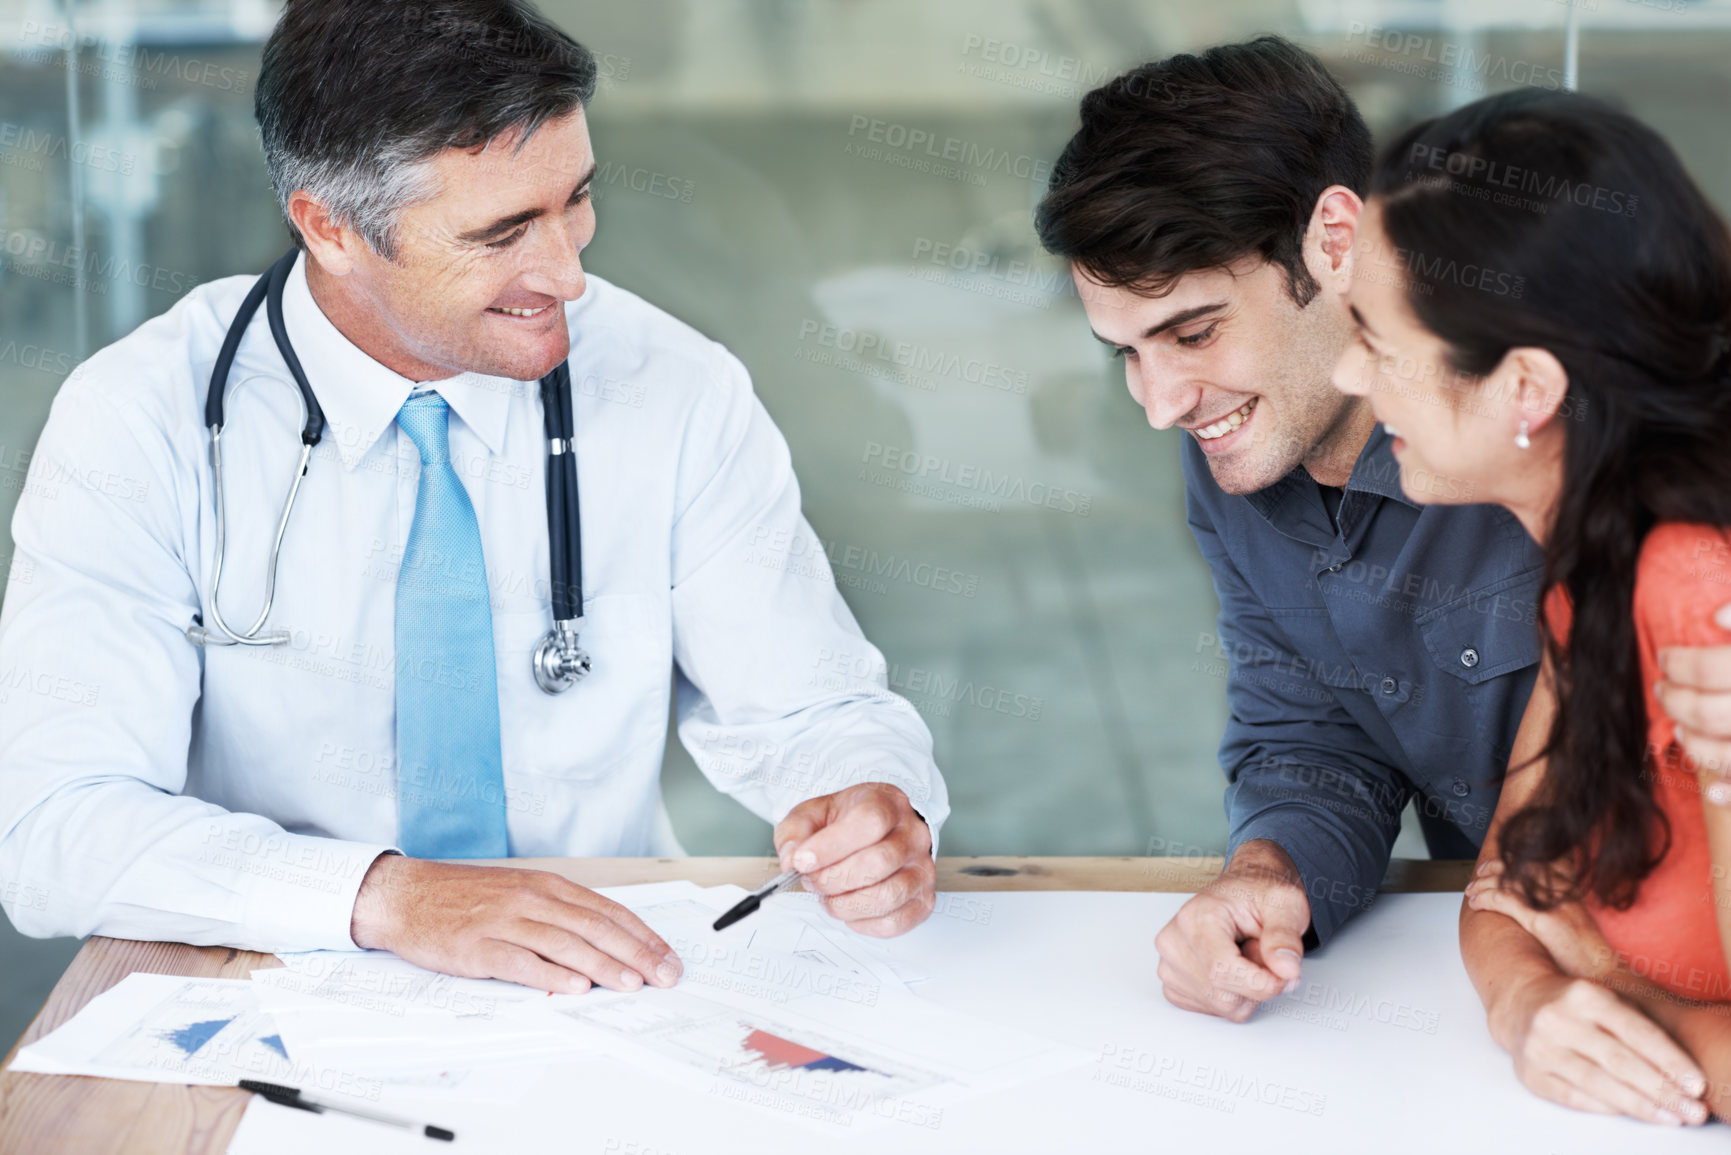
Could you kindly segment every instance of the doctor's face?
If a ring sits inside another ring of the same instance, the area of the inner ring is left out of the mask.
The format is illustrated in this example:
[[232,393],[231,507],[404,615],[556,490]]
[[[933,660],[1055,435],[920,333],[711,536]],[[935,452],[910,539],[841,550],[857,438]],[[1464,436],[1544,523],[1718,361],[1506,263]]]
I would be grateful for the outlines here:
[[536,380],[565,359],[571,346],[563,304],[581,297],[586,285],[579,254],[594,236],[595,216],[589,193],[595,168],[584,112],[544,122],[520,149],[522,133],[515,129],[472,151],[448,149],[430,162],[439,185],[435,196],[405,210],[400,219],[397,260],[387,261],[361,242],[345,247],[353,262],[339,289],[353,310],[348,320],[363,326],[364,340],[343,325],[344,333],[377,359],[414,380],[438,380],[466,371],[521,380]]

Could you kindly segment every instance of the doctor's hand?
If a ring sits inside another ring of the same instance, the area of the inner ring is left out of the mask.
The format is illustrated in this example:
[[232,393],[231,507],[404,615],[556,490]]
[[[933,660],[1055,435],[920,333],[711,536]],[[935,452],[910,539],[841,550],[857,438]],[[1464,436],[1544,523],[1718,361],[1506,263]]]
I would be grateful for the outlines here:
[[[1658,656],[1664,676],[1657,691],[1660,704],[1676,724],[1676,737],[1700,773],[1707,802],[1723,806],[1731,805],[1731,646],[1706,646],[1698,647],[1672,647],[1661,650]],[[1715,624],[1731,631],[1731,604],[1715,613]]]
[[826,910],[857,932],[876,937],[894,937],[922,923],[934,910],[936,873],[930,829],[900,788],[882,783],[866,783],[800,803],[776,826],[773,837],[782,868],[801,871],[806,889],[821,894]]
[[1179,1008],[1245,1022],[1261,1003],[1293,989],[1300,975],[1304,936],[1312,917],[1299,873],[1285,852],[1272,841],[1259,839],[1243,843],[1221,875],[1184,904],[1154,940],[1160,959],[1158,973],[1166,999]]
[[557,993],[582,993],[595,984],[619,991],[637,990],[646,983],[667,988],[677,983],[683,968],[672,948],[625,907],[550,872],[465,865],[386,854],[375,860],[364,879],[354,906],[350,933],[358,947],[387,950],[428,969],[463,977],[502,979]]

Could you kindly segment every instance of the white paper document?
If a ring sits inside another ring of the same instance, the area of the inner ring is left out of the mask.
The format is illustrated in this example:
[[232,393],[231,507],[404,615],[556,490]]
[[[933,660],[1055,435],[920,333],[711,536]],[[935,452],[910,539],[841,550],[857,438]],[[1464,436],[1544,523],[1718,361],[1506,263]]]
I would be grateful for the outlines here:
[[[1724,1128],[1671,1129],[1569,1111],[1526,1092],[1485,1029],[1483,1011],[1458,959],[1456,894],[1386,896],[1304,964],[1303,984],[1241,1025],[1178,1010],[1162,998],[1152,938],[1188,896],[1177,894],[1020,892],[972,895],[882,948],[897,973],[928,974],[916,998],[883,994],[876,1007],[818,994],[773,1003],[721,985],[683,983],[673,990],[555,1000],[558,1015],[604,1053],[544,1068],[530,1093],[508,1111],[460,1101],[422,1109],[424,1120],[456,1131],[456,1151],[557,1151],[588,1155],[727,1155],[984,1152],[1037,1155],[1076,1151],[1110,1155],[1164,1150],[1296,1155],[1388,1150],[1410,1155],[1510,1152],[1580,1155],[1724,1151]],[[307,1115],[254,1100],[229,1150],[235,1155],[429,1152],[428,1141],[361,1121]],[[969,1069],[984,1053],[1002,1054],[1002,1071]]]
[[275,1081],[294,1069],[275,1025],[261,1012],[248,981],[134,973],[91,1001],[73,1019],[18,1053],[11,1070],[86,1075],[154,1082],[206,1085],[234,1085],[241,1077]]
[[315,952],[282,956],[285,967],[252,972],[259,1005],[271,1016],[289,1053],[302,1060],[340,1066],[377,1078],[423,1076],[496,1064],[515,1064],[572,1057],[584,1049],[568,1035],[525,1017],[507,1017],[501,1012],[514,1004],[547,1000],[547,993],[507,982],[458,978],[430,972],[385,952]]
[[908,988],[877,947],[821,911],[813,896],[791,894],[772,896],[756,913],[720,932],[712,930],[715,919],[749,893],[735,885],[701,889],[687,882],[640,888],[617,888],[603,892],[628,906],[673,948],[686,968],[681,984],[784,1004],[815,998],[873,1005],[886,998],[907,997]]
[[[376,1102],[387,1093],[407,1101],[433,1096],[446,1101],[454,1097],[490,1104],[507,1103],[525,1094],[545,1064],[525,1070],[521,1056],[504,1065],[486,1067],[424,1065],[409,1071],[387,1071],[347,1062],[344,1055],[292,1053],[276,1018],[262,1009],[254,982],[134,973],[86,1005],[71,1020],[17,1054],[12,1070],[182,1084],[232,1086],[245,1078],[296,1087],[337,1101]],[[582,1049],[566,1038],[557,1054],[568,1059]]]

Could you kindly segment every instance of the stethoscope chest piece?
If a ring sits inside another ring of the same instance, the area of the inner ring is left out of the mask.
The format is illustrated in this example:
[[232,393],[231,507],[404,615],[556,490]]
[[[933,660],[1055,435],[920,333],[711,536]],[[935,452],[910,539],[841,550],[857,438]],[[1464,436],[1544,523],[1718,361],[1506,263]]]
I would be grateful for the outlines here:
[[591,658],[578,644],[577,622],[560,621],[542,638],[533,655],[533,669],[535,680],[541,689],[550,694],[561,693],[589,674],[591,669]]

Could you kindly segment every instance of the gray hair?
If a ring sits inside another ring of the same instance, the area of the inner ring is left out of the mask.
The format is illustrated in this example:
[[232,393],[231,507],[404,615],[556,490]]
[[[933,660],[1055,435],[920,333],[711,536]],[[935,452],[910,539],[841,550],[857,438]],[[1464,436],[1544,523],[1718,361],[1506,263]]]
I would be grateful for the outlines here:
[[265,46],[254,102],[268,172],[291,239],[304,250],[305,242],[288,213],[288,197],[298,190],[307,192],[386,260],[398,260],[403,211],[441,191],[432,158],[449,148],[477,149],[511,129],[522,129],[518,150],[542,124],[587,105],[595,94],[595,57],[522,0],[431,0],[425,5],[387,0],[290,0]]

